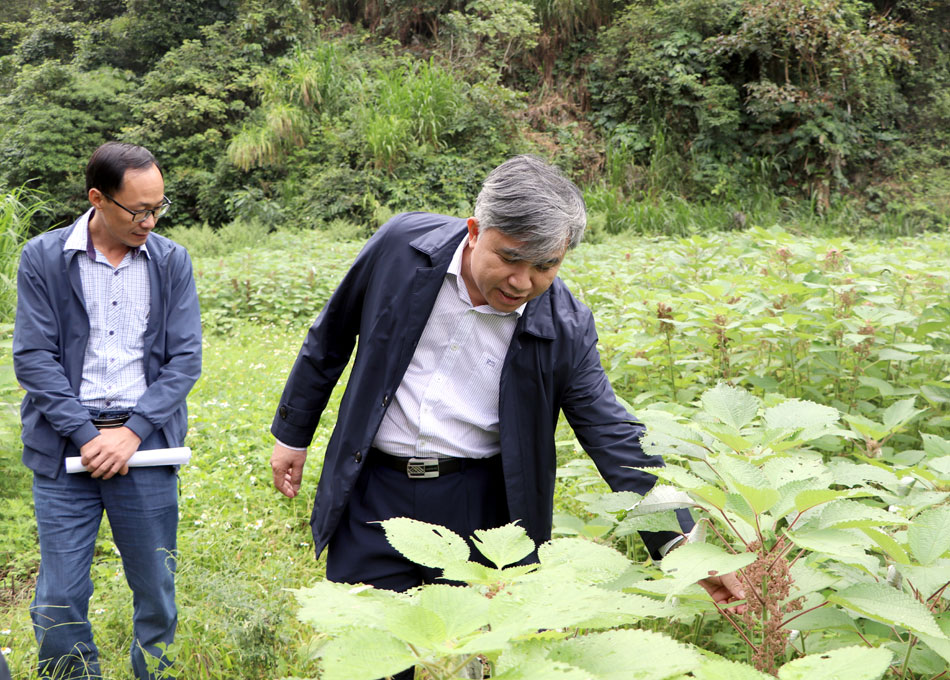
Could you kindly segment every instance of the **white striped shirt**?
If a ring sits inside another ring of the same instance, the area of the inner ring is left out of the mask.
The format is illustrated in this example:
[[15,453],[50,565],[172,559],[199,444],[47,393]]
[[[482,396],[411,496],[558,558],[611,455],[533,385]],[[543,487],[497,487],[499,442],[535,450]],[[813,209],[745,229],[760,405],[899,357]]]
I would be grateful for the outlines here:
[[81,250],[77,255],[84,298],[90,325],[90,336],[85,350],[79,398],[84,406],[109,410],[132,409],[146,389],[144,362],[144,336],[150,311],[150,284],[147,265],[148,251],[145,245],[128,251],[118,266],[114,267],[102,253],[95,249],[89,234],[89,225],[94,209],[90,209],[78,221],[64,244],[64,250]]
[[461,275],[462,254],[468,242],[467,235],[456,250],[410,364],[386,412],[373,444],[377,449],[399,456],[484,458],[500,453],[498,414],[499,388],[502,366],[519,317],[524,312],[524,305],[509,313],[500,312],[486,304],[474,308]]

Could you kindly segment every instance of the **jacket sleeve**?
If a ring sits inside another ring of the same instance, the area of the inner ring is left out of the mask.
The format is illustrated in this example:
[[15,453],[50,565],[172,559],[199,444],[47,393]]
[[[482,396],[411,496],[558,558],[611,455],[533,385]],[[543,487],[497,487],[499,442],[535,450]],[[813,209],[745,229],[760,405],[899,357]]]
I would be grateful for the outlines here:
[[168,257],[168,267],[166,273],[169,283],[168,297],[165,303],[164,336],[164,355],[158,374],[138,400],[126,425],[144,441],[155,429],[161,427],[177,412],[201,373],[202,350],[200,310],[190,257],[183,247],[175,245]]
[[[574,364],[572,374],[562,400],[562,408],[581,445],[594,461],[601,474],[614,491],[626,490],[645,495],[655,485],[656,477],[632,468],[637,467],[656,467],[664,465],[661,457],[648,455],[643,451],[640,441],[646,429],[617,400],[604,370],[596,347],[597,339],[593,318],[589,310],[583,309],[583,320],[577,324],[582,331],[577,334],[574,350]],[[671,532],[641,532],[641,536],[654,559],[659,559],[659,548],[679,534]],[[687,512],[676,511],[684,532],[692,529],[693,523]]]
[[81,404],[69,381],[62,363],[59,342],[60,330],[51,295],[62,295],[61,291],[49,292],[42,264],[42,254],[35,243],[28,243],[22,251],[17,277],[17,306],[13,344],[13,361],[17,380],[26,392],[26,396],[55,431],[62,437],[70,437],[78,448],[99,434],[92,424],[89,413]]
[[286,382],[270,431],[281,443],[296,447],[308,447],[334,387],[350,359],[360,328],[365,295],[377,258],[384,256],[388,231],[385,224],[367,243],[310,328]]

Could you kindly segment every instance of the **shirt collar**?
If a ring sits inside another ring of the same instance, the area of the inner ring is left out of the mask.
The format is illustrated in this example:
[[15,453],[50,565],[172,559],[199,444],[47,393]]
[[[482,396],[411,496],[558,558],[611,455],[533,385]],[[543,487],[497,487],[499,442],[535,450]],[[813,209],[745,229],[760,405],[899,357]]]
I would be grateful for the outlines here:
[[[82,215],[76,222],[71,232],[64,243],[64,251],[75,250],[85,252],[92,261],[96,261],[95,249],[91,238],[89,234],[89,224],[94,213],[95,209],[91,207],[87,212]],[[141,246],[130,249],[134,257],[140,253],[144,253],[146,257],[150,259],[150,255],[147,248],[147,243]]]
[[[468,291],[461,277],[461,266],[463,253],[468,243],[468,234],[466,233],[461,242],[456,249],[447,271],[447,275],[452,275],[457,290],[460,298],[471,306],[472,304]],[[474,307],[477,311],[499,315],[506,316],[510,314],[514,314],[520,317],[524,312],[527,303],[524,303],[512,312],[502,312],[486,304]]]

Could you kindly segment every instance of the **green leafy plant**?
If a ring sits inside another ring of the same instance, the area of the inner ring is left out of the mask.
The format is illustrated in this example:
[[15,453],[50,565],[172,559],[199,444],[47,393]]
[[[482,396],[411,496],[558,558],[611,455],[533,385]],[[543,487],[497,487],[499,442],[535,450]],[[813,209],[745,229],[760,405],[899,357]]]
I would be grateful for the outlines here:
[[[382,521],[388,541],[411,560],[442,570],[443,578],[469,585],[431,584],[401,594],[362,586],[322,582],[295,592],[301,605],[298,616],[322,634],[313,641],[309,652],[322,660],[322,679],[368,680],[398,672],[412,665],[420,666],[435,680],[455,679],[472,658],[483,658],[492,666],[492,677],[507,680],[558,676],[592,680],[628,678],[735,677],[766,678],[751,668],[695,649],[654,631],[620,628],[648,618],[674,615],[675,606],[658,599],[622,592],[619,581],[636,568],[624,556],[605,546],[580,539],[556,539],[537,547],[538,564],[512,567],[533,553],[535,546],[520,527],[512,525],[476,533],[471,542],[490,566],[469,560],[470,545],[447,529],[404,518]],[[838,678],[880,678],[891,658],[889,650],[850,648],[795,660],[782,668],[782,677],[801,677],[803,672],[833,672]]]

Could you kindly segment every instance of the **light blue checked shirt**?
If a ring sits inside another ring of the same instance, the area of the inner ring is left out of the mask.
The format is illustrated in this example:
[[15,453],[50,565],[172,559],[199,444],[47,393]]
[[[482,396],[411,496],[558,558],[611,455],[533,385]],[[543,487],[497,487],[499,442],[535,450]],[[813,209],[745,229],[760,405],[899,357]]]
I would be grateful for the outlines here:
[[129,251],[117,267],[113,266],[104,255],[95,248],[89,235],[89,222],[94,212],[91,207],[78,221],[64,244],[64,250],[79,250],[87,256],[77,256],[86,309],[90,324],[90,337],[85,351],[79,399],[85,407],[111,410],[132,409],[146,389],[144,358],[144,338],[150,311],[150,284],[147,261],[149,255],[146,245]]

